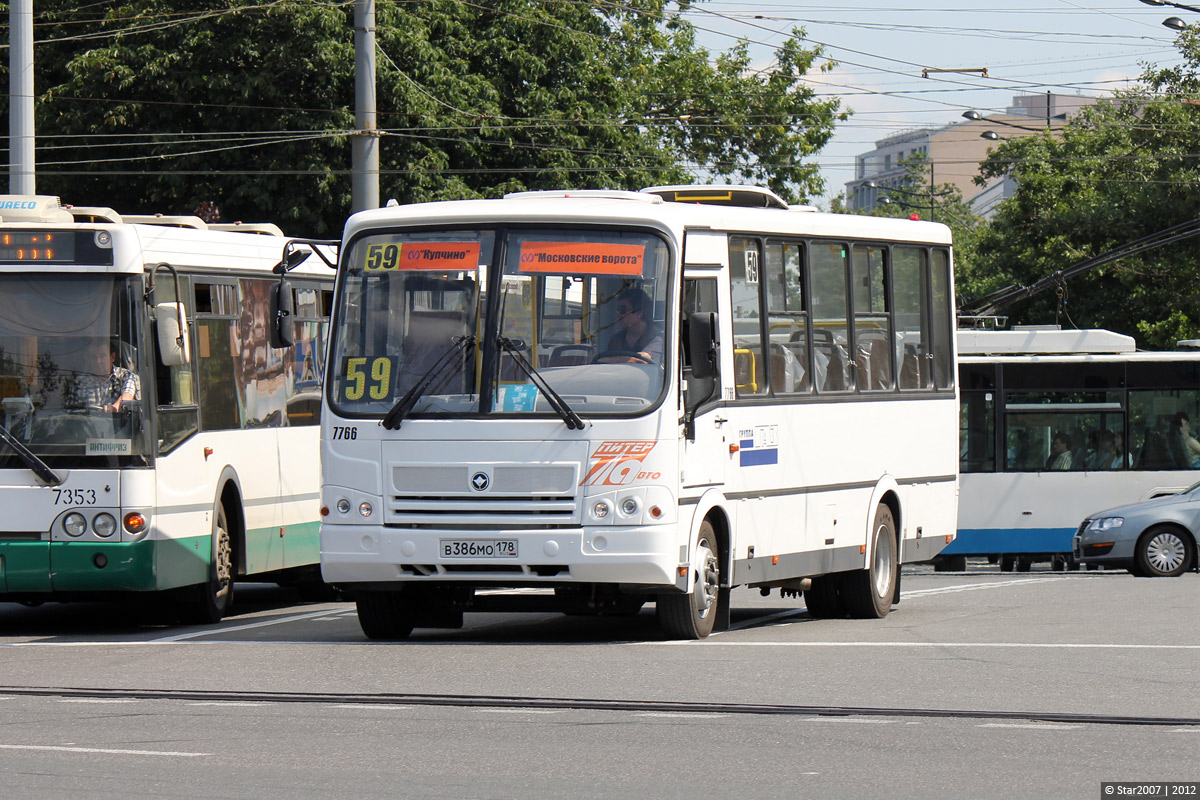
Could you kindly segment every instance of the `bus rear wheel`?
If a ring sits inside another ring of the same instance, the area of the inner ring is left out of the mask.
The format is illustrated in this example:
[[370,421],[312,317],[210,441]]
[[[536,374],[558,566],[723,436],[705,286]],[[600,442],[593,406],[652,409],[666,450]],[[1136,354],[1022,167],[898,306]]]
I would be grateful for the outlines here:
[[879,504],[874,518],[871,548],[871,560],[866,568],[849,573],[844,576],[840,594],[841,599],[850,615],[857,618],[882,618],[889,613],[892,605],[898,574],[898,561],[894,519],[890,508],[884,504]]
[[810,617],[817,619],[837,618],[846,616],[846,609],[841,599],[839,591],[843,576],[839,574],[831,574],[812,578],[810,587],[803,592],[805,604]]
[[662,594],[657,597],[656,604],[659,625],[668,636],[677,639],[701,639],[707,637],[713,629],[718,612],[720,581],[720,565],[717,553],[715,532],[707,520],[702,523],[697,539],[695,554],[692,564],[693,576],[693,590],[687,594]]
[[368,638],[375,640],[399,640],[408,638],[414,627],[415,618],[410,598],[402,591],[365,591],[356,593],[356,610],[361,629]]

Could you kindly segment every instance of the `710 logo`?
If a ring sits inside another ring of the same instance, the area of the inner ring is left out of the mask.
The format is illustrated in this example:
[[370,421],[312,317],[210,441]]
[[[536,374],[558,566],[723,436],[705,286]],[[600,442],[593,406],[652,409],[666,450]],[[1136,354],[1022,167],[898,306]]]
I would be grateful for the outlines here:
[[641,471],[642,464],[655,445],[655,441],[605,441],[598,446],[591,456],[589,471],[579,485],[628,485],[637,480],[658,480],[661,476],[661,472]]

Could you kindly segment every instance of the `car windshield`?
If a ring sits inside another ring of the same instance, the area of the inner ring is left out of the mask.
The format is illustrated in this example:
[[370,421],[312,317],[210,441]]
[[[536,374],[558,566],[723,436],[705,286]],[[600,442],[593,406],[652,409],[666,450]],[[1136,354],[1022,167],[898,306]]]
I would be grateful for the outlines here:
[[403,415],[555,414],[559,400],[578,414],[634,414],[649,409],[663,393],[669,348],[665,347],[669,251],[662,237],[639,229],[491,229],[372,233],[356,240],[347,252],[338,300],[336,338],[332,347],[330,391],[333,407],[345,415],[382,415],[401,404]]
[[[105,275],[54,274],[46,275],[0,274],[0,423],[18,443],[52,467],[101,467],[142,463],[146,452],[134,308],[137,301],[130,279]],[[0,468],[21,468],[29,465],[8,443],[0,443]]]

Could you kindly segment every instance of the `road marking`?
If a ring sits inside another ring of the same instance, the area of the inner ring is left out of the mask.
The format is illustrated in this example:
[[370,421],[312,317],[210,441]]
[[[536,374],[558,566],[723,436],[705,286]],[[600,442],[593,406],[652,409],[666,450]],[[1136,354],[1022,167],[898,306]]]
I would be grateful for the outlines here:
[[948,648],[1073,649],[1179,650],[1183,651],[1200,650],[1200,644],[1167,645],[1163,644],[1074,643],[998,642],[898,642],[876,641],[817,641],[799,642],[715,641],[711,638],[703,640],[687,641],[629,642],[633,646],[780,647],[838,648],[845,647]]
[[21,750],[101,754],[152,756],[185,757],[190,758],[211,756],[212,753],[143,750],[79,747],[27,745],[0,744],[0,749],[9,750]]
[[166,643],[182,641],[194,638],[247,630],[299,621],[332,615],[344,613],[344,609],[338,608],[290,616],[241,625],[197,631],[149,640],[148,643]]
[[131,703],[137,701],[131,698],[61,698],[58,702],[65,703],[78,703],[101,704]]
[[677,719],[720,719],[727,718],[731,715],[718,713],[710,713],[668,712],[639,712],[634,715],[640,717],[666,718]]
[[1072,730],[1084,727],[1079,725],[1040,723],[985,723],[977,726],[983,728],[1008,728],[1038,730]]
[[922,589],[907,591],[902,590],[902,599],[906,599],[941,594],[992,588],[1000,588],[1023,584],[1065,580],[1065,576],[1056,576],[1054,577],[1042,577],[956,585],[926,589]]
[[805,721],[810,722],[828,722],[843,723],[866,724],[892,724],[895,720],[879,719],[875,719],[850,717],[815,716],[806,718]]
[[474,708],[473,711],[484,713],[532,714],[556,714],[565,713],[566,709],[537,709],[515,708]]
[[416,710],[418,707],[410,705],[392,705],[384,703],[343,703],[339,704],[332,704],[327,707],[331,708],[352,710],[373,709],[380,709],[392,711],[409,711]]

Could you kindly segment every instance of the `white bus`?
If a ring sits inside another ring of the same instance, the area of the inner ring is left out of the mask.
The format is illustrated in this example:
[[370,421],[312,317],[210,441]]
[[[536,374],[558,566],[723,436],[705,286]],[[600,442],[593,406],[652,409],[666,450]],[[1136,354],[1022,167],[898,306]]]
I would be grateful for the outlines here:
[[1200,420],[1200,351],[1136,352],[1133,338],[1101,330],[959,331],[961,493],[957,540],[943,551],[941,559],[949,567],[961,567],[966,557],[988,555],[1005,571],[1027,571],[1035,561],[1050,561],[1054,569],[1074,568],[1071,539],[1085,516],[1098,510],[1178,492],[1200,479],[1200,462],[1181,445],[1181,422]]
[[739,187],[660,187],[639,191],[522,192],[499,200],[430,203],[359,212],[346,223],[337,282],[322,430],[322,571],[326,581],[355,592],[360,625],[370,638],[403,638],[415,627],[459,627],[464,611],[546,608],[571,613],[628,614],[654,601],[662,628],[676,638],[700,638],[727,625],[730,588],[740,585],[804,597],[814,616],[883,617],[899,597],[898,564],[932,558],[953,538],[956,494],[954,349],[950,236],[945,226],[923,222],[826,214],[789,206],[767,190]]
[[[123,216],[110,209],[61,207],[56,197],[0,196],[0,499],[6,512],[0,522],[0,601],[32,603],[125,595],[180,604],[188,621],[214,622],[229,610],[235,580],[247,576],[319,586],[319,399],[333,270],[313,258],[285,282],[271,268],[317,247],[284,238],[273,225],[207,225],[196,217]],[[281,286],[292,293],[276,304],[294,312],[295,347],[273,348],[268,340],[268,305]]]

